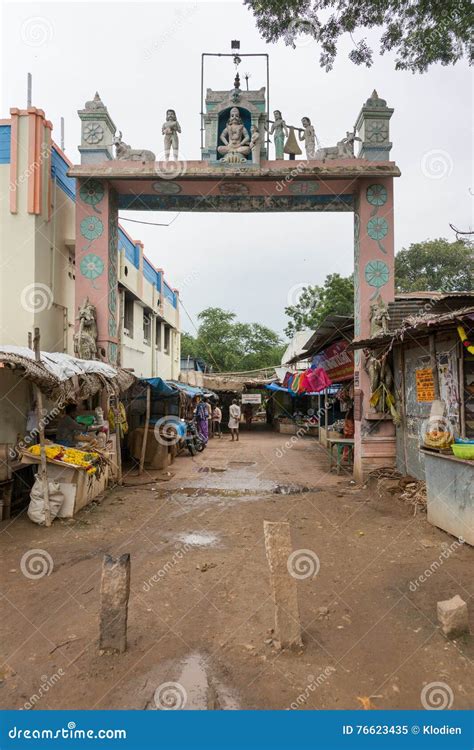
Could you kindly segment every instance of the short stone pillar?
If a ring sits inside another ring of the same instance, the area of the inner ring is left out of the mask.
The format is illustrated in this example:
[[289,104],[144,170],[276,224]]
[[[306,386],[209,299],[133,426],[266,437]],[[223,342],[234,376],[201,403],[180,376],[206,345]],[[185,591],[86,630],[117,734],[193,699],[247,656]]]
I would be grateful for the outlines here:
[[300,619],[297,597],[297,586],[296,579],[290,575],[288,568],[288,561],[292,552],[292,548],[289,523],[283,522],[274,522],[264,521],[264,535],[267,560],[269,565],[272,592],[275,609],[275,632],[281,648],[302,648]]
[[443,632],[448,638],[452,639],[469,633],[468,608],[466,604],[459,595],[455,595],[451,599],[437,602],[437,615]]
[[130,556],[127,552],[116,559],[109,555],[104,555],[102,571],[100,598],[100,624],[99,647],[103,651],[111,653],[122,653],[126,650],[127,640],[127,626],[128,604],[130,589]]

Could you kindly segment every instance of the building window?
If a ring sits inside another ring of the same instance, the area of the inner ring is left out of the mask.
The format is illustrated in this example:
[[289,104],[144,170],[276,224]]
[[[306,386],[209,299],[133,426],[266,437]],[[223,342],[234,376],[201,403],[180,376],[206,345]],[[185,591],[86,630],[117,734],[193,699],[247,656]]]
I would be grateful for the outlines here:
[[161,321],[157,319],[156,324],[155,335],[155,339],[156,349],[161,352],[162,344],[162,323]]
[[129,336],[133,338],[134,316],[134,300],[129,296],[125,293],[124,308],[124,333]]
[[169,354],[170,352],[170,337],[171,331],[170,327],[165,325],[164,332],[164,353]]
[[150,345],[151,343],[151,315],[144,310],[143,315],[143,340],[145,344]]

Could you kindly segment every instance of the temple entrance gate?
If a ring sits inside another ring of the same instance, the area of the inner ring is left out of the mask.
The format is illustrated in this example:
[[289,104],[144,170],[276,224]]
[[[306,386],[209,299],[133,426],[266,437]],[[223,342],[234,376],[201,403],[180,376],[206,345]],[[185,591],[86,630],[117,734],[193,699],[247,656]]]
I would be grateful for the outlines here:
[[[99,352],[102,359],[117,364],[119,318],[118,301],[119,263],[118,240],[118,210],[226,212],[298,212],[349,211],[354,213],[354,307],[355,339],[370,336],[372,306],[386,304],[394,299],[394,239],[393,178],[400,175],[398,167],[390,159],[389,123],[393,110],[374,92],[361,109],[356,125],[361,147],[356,158],[341,141],[336,147],[308,153],[305,160],[269,160],[263,141],[256,136],[253,144],[241,138],[234,150],[229,139],[222,140],[222,112],[243,109],[255,134],[259,133],[265,113],[264,90],[242,92],[235,88],[230,92],[208,92],[205,142],[201,161],[155,161],[151,151],[133,151],[119,140],[115,159],[112,148],[117,142],[114,124],[98,96],[79,112],[82,123],[81,164],[70,168],[69,175],[76,178],[76,310],[88,299],[96,308]],[[393,462],[395,453],[394,425],[371,408],[369,375],[364,367],[364,355],[357,351],[355,355],[355,479],[360,482],[369,469]],[[157,287],[155,305],[159,309],[162,291]]]

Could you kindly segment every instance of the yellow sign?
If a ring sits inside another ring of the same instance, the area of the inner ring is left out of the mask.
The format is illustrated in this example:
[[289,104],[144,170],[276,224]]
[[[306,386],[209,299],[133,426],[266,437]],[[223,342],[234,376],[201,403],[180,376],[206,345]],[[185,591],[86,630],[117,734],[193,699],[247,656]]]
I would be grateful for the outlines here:
[[432,369],[430,368],[416,369],[416,384],[417,402],[431,402],[435,400],[434,382]]

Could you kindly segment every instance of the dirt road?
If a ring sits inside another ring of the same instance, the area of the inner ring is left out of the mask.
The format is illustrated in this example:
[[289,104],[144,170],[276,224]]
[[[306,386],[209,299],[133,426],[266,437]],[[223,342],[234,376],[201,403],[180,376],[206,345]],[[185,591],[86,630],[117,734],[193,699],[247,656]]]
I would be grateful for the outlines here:
[[[214,439],[198,458],[179,457],[171,468],[174,476],[166,483],[146,474],[144,486],[136,486],[138,478],[126,477],[134,485],[115,489],[70,521],[56,521],[50,530],[35,526],[24,516],[2,524],[2,635],[1,707],[13,708],[150,708],[171,705],[187,708],[356,709],[365,706],[388,709],[419,708],[437,698],[430,683],[443,683],[441,698],[454,708],[468,708],[473,691],[472,637],[447,642],[436,623],[436,602],[459,593],[474,613],[472,598],[472,549],[434,527],[395,497],[354,487],[348,476],[329,475],[327,455],[310,437],[290,442],[283,434],[243,432],[239,443]],[[297,582],[304,644],[301,654],[276,651],[272,638],[274,618],[263,539],[263,520],[289,520],[294,550],[301,550],[313,567]],[[132,571],[127,653],[116,656],[100,655],[97,647],[100,574],[102,555],[130,552]]]

